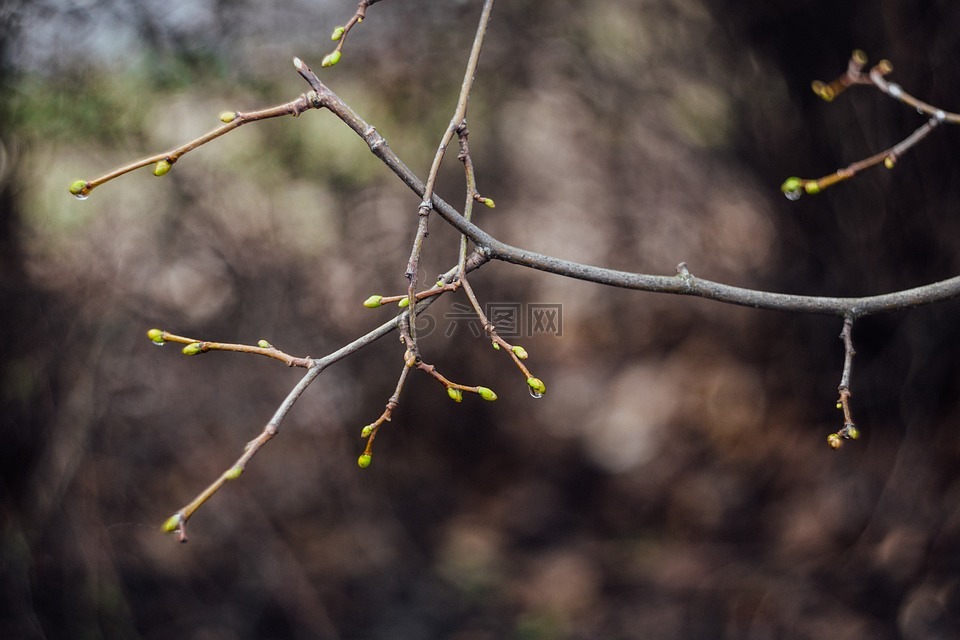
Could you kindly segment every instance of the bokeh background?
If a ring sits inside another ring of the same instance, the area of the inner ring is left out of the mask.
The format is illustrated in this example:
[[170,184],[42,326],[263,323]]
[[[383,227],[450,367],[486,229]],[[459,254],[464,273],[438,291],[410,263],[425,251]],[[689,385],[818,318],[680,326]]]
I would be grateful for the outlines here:
[[[698,300],[620,291],[491,263],[471,278],[483,302],[562,304],[562,335],[538,334],[521,339],[549,393],[534,401],[509,361],[462,325],[448,338],[438,330],[422,343],[425,357],[451,378],[496,389],[500,401],[452,403],[434,381],[414,375],[367,471],[356,468],[362,426],[379,415],[399,372],[401,349],[390,336],[326,371],[297,403],[276,440],[191,520],[188,545],[158,531],[160,523],[233,462],[302,373],[264,359],[229,353],[185,359],[174,344],[157,350],[144,336],[154,326],[203,339],[254,343],[263,337],[293,355],[322,356],[384,321],[390,312],[360,306],[368,294],[400,292],[418,202],[335,117],[322,112],[250,125],[185,157],[162,180],[143,169],[75,201],[68,184],[186,141],[216,125],[220,110],[260,108],[293,99],[307,88],[289,63],[296,54],[318,69],[332,29],[353,14],[349,0],[167,2],[38,0],[0,3],[0,537],[0,636],[7,638],[348,638],[960,639],[960,349],[957,302],[861,320],[855,327],[854,413],[864,437],[835,453],[824,441],[842,422],[834,405],[843,357],[837,319],[754,311]],[[470,106],[471,145],[481,191],[499,206],[479,212],[481,226],[511,244],[613,268],[669,274],[684,260],[695,275],[749,287],[808,294],[867,295],[918,285],[960,273],[960,136],[946,127],[899,161],[794,204],[778,188],[787,175],[819,176],[892,145],[923,123],[917,113],[863,87],[828,105],[811,94],[809,82],[839,75],[854,48],[894,61],[894,81],[943,109],[959,109],[960,4],[931,1],[517,0],[497,4]],[[388,0],[376,5],[323,80],[381,132],[410,166],[423,176],[454,104],[479,11],[479,1]],[[436,220],[428,238],[425,274],[439,273],[455,262],[457,237]],[[438,189],[450,203],[462,201],[462,169],[451,155]],[[440,324],[462,298],[451,298],[430,309]]]

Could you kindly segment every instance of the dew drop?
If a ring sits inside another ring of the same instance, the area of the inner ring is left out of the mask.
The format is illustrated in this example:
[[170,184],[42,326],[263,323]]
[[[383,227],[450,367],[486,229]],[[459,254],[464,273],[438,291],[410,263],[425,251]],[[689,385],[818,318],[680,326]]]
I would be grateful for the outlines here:
[[85,200],[89,198],[89,194],[87,194],[80,192],[82,193],[79,193],[75,194],[76,199],[81,201]]
[[800,199],[802,192],[798,189],[790,190],[784,191],[784,194],[787,199],[791,201],[796,201]]
[[530,387],[529,392],[530,396],[535,399],[539,399],[543,397],[543,394],[531,388]]
[[154,345],[160,347],[164,346],[165,342],[162,340],[158,340],[160,341],[152,341]]

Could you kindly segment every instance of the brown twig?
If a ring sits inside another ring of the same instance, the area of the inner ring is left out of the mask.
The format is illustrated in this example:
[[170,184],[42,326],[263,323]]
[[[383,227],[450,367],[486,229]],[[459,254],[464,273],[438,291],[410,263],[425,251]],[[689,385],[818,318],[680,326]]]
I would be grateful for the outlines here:
[[261,355],[279,360],[291,367],[310,368],[314,362],[310,357],[295,357],[277,349],[263,339],[257,346],[250,345],[204,341],[181,336],[157,329],[151,329],[147,334],[155,344],[161,345],[167,342],[181,343],[188,345],[183,349],[185,355],[195,355],[212,351],[226,351],[246,353]]
[[844,344],[844,362],[840,385],[838,389],[839,397],[837,403],[837,408],[842,410],[844,417],[843,427],[837,432],[830,434],[827,439],[830,446],[835,449],[839,449],[845,439],[856,439],[860,436],[853,420],[850,405],[850,382],[852,371],[852,363],[855,352],[852,340],[853,317],[845,317],[840,337]]
[[[228,481],[238,478],[254,455],[270,440],[276,436],[283,421],[296,402],[310,384],[329,366],[349,356],[396,329],[403,319],[410,315],[406,311],[359,338],[322,358],[313,359],[305,375],[289,393],[259,435],[248,443],[239,459],[185,506],[167,519],[162,527],[163,531],[177,533],[180,542],[187,542],[186,523],[190,517]],[[467,259],[467,271],[482,267],[489,259],[480,252],[475,252]],[[189,340],[163,331],[160,336],[151,332],[150,338],[156,342],[158,337],[167,337],[170,341],[181,342]],[[448,270],[441,279],[448,283],[459,274],[459,265]],[[433,296],[417,303],[419,310],[427,309],[439,296]],[[260,351],[243,350],[252,354]]]
[[862,72],[867,63],[867,55],[858,49],[850,57],[846,72],[829,83],[814,80],[811,84],[814,93],[829,102],[853,85],[872,85],[890,97],[915,109],[921,114],[928,116],[929,120],[900,142],[885,150],[847,166],[821,178],[799,178],[795,176],[786,179],[780,187],[789,200],[797,200],[803,193],[816,194],[830,186],[851,178],[866,169],[882,164],[888,169],[893,169],[900,157],[923,139],[941,123],[960,124],[960,114],[941,109],[916,98],[908,93],[898,84],[887,81],[886,76],[894,69],[889,60],[882,60],[866,73]]
[[[462,125],[465,119],[468,104],[483,43],[485,38],[494,0],[484,0],[483,6],[477,29],[465,71],[454,114],[438,145],[425,185],[421,203],[418,208],[418,225],[405,273],[408,283],[408,294],[412,304],[415,299],[419,267],[424,241],[428,233],[430,212],[433,208],[434,189],[439,170],[448,146],[456,132]],[[410,335],[407,347],[419,358],[419,351],[416,341],[415,309],[411,303]]]
[[860,50],[854,50],[845,73],[829,83],[814,81],[811,85],[813,92],[829,103],[852,85],[871,85],[890,97],[911,107],[928,117],[928,121],[900,142],[887,149],[823,177],[815,179],[805,179],[794,176],[789,178],[780,186],[787,199],[796,200],[804,193],[815,194],[832,185],[851,178],[866,169],[882,164],[892,170],[900,157],[927,136],[935,128],[943,123],[960,124],[960,114],[946,111],[918,99],[904,91],[899,84],[887,82],[885,76],[892,72],[894,66],[887,60],[882,60],[867,73],[863,71],[867,61],[866,54]]
[[295,117],[308,110],[315,107],[315,100],[308,94],[302,94],[299,98],[283,104],[252,112],[223,112],[220,117],[224,124],[197,138],[165,152],[147,157],[116,169],[92,180],[77,180],[70,186],[70,192],[79,198],[86,198],[94,188],[137,169],[151,165],[155,165],[154,173],[159,176],[165,175],[173,164],[187,153],[248,123],[278,117],[290,115]]

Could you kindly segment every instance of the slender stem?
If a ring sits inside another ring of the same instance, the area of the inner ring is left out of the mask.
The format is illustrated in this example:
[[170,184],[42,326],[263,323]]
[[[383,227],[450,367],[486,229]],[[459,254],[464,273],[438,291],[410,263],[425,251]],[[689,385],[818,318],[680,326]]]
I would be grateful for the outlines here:
[[298,116],[305,111],[315,107],[310,96],[303,94],[298,98],[287,103],[252,112],[234,112],[232,120],[191,141],[167,151],[144,158],[116,169],[92,180],[87,180],[82,195],[86,195],[96,187],[116,178],[143,167],[155,164],[164,160],[172,164],[185,154],[250,122],[289,115]]
[[840,337],[844,344],[844,365],[840,384],[838,388],[839,398],[836,405],[842,410],[844,417],[844,425],[839,431],[828,436],[828,444],[835,449],[839,449],[844,439],[857,439],[859,434],[852,417],[850,402],[851,395],[850,384],[852,369],[852,363],[855,352],[852,340],[852,330],[854,319],[849,316],[844,318],[844,322]]
[[[242,454],[235,463],[187,504],[170,517],[162,526],[165,531],[176,532],[181,542],[187,542],[186,521],[229,480],[237,479],[254,455],[270,440],[278,433],[281,424],[293,406],[309,385],[329,366],[347,357],[397,329],[399,324],[410,315],[405,311],[359,338],[322,358],[314,359],[306,374],[288,394],[260,434],[246,445]],[[481,253],[475,252],[467,259],[467,271],[473,271],[487,262],[488,258]],[[442,278],[447,284],[456,278],[460,267],[456,266],[447,271]],[[435,302],[440,296],[431,296],[417,303],[418,309],[422,311]],[[164,332],[165,338],[174,341],[177,336]],[[402,386],[402,377],[396,395],[399,395],[399,390]]]
[[408,280],[408,294],[411,301],[410,343],[408,346],[417,357],[415,311],[413,303],[416,291],[419,267],[424,239],[428,235],[429,223],[429,214],[433,206],[434,189],[439,170],[448,146],[456,132],[465,119],[469,97],[471,92],[482,47],[493,6],[495,0],[485,0],[463,79],[454,115],[451,120],[440,141],[431,166],[418,211],[418,227],[405,274]]
[[239,344],[204,341],[178,335],[163,331],[160,336],[160,342],[171,342],[185,344],[197,344],[198,353],[203,353],[211,351],[225,351],[258,354],[279,360],[291,367],[309,368],[315,363],[312,359],[292,356],[275,348],[271,345],[267,347]]

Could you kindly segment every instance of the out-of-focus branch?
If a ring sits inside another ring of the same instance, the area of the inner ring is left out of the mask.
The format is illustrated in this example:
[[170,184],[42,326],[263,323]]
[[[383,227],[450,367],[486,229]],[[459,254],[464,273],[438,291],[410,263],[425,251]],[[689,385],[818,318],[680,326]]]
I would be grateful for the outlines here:
[[887,82],[885,76],[892,72],[894,66],[887,60],[882,60],[865,74],[863,70],[867,62],[866,54],[860,50],[854,50],[845,73],[828,83],[814,81],[811,85],[812,91],[829,103],[852,85],[871,85],[890,97],[911,107],[921,114],[928,116],[928,120],[902,141],[891,147],[821,178],[805,179],[794,176],[789,178],[781,185],[781,189],[789,200],[798,200],[803,193],[815,194],[832,185],[851,178],[866,169],[882,164],[888,169],[893,169],[901,156],[927,136],[934,128],[943,123],[960,124],[960,114],[946,111],[918,99],[904,91],[899,84]]

